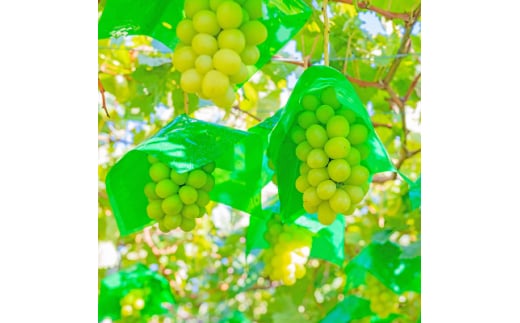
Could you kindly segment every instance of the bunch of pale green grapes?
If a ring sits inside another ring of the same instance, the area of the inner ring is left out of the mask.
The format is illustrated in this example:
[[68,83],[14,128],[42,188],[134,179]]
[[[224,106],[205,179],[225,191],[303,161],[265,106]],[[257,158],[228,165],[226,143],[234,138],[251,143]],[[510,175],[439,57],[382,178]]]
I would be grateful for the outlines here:
[[183,173],[179,173],[154,157],[149,155],[148,160],[151,164],[149,172],[152,181],[147,183],[144,188],[144,192],[149,201],[147,208],[147,215],[158,222],[159,228],[163,233],[180,227],[184,232],[192,231],[195,227],[196,223],[195,219],[203,216],[206,212],[205,206],[210,202],[210,198],[209,194],[215,183],[212,173],[216,167],[214,162],[207,164],[202,167]]
[[305,275],[306,271],[305,265],[310,254],[310,250],[312,243],[312,236],[311,232],[304,228],[294,225],[282,224],[279,215],[275,215],[267,224],[267,231],[265,232],[264,237],[271,247],[268,249],[264,250],[261,257],[265,263],[264,274],[274,281],[280,281],[285,285],[293,285],[297,279],[301,278]]
[[178,23],[176,30],[176,34],[180,41],[174,51],[173,62],[175,68],[181,72],[180,86],[186,93],[196,93],[199,97],[212,100],[217,106],[224,108],[230,108],[235,101],[234,84],[238,84],[247,80],[249,72],[247,66],[255,64],[260,57],[260,52],[257,46],[267,40],[267,29],[258,19],[262,17],[262,0],[186,0],[184,7],[185,18]]
[[367,273],[366,280],[366,284],[365,288],[361,290],[362,296],[370,301],[370,309],[381,318],[387,318],[390,314],[399,312],[399,296],[392,291],[371,274]]
[[144,291],[140,289],[133,289],[126,294],[120,301],[121,311],[121,317],[140,317],[140,312],[145,306],[144,295]]
[[299,168],[299,176],[295,183],[297,190],[303,194],[303,207],[307,213],[317,213],[319,221],[325,225],[331,224],[339,213],[346,215],[352,214],[369,189],[369,183],[370,171],[363,165],[370,152],[368,144],[368,129],[352,110],[346,108],[339,102],[334,87],[327,87],[321,91],[309,92],[302,96],[300,103],[303,109],[297,116],[293,125],[290,130],[290,138],[296,144],[295,155],[301,162]]

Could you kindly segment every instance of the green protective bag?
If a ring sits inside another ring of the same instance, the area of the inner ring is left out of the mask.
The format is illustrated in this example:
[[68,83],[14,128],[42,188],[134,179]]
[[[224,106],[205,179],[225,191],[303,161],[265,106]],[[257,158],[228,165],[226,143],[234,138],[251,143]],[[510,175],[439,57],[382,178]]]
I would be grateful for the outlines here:
[[318,91],[330,86],[334,87],[339,102],[348,109],[352,110],[368,129],[368,144],[370,148],[370,155],[364,162],[370,173],[370,177],[376,173],[395,170],[393,165],[384,146],[374,130],[370,117],[351,84],[340,72],[332,68],[324,66],[312,66],[304,71],[297,83],[283,111],[279,121],[271,134],[267,153],[274,163],[278,177],[279,196],[281,204],[281,218],[292,221],[305,213],[302,198],[303,194],[296,189],[295,182],[299,174],[298,166],[299,162],[295,154],[296,144],[290,139],[289,132],[299,112],[303,110],[299,103],[302,96],[309,91]]
[[141,317],[150,317],[154,315],[158,315],[171,313],[176,302],[170,288],[168,280],[158,273],[149,269],[142,264],[139,263],[131,267],[119,271],[109,275],[102,279],[100,286],[100,290],[98,300],[98,323],[108,318],[118,321],[121,317],[121,299],[126,295],[133,290],[138,290],[143,292],[143,299],[145,305],[140,312]]
[[401,294],[406,291],[421,292],[421,252],[420,241],[404,247],[390,241],[389,238],[393,232],[389,230],[379,232],[375,235],[373,241],[349,262],[345,269],[347,277],[347,282],[345,286],[345,292],[364,283],[366,274],[368,272],[375,276],[378,280],[397,294]]
[[262,165],[262,151],[260,137],[256,134],[242,131],[220,125],[191,118],[184,114],[179,116],[155,134],[124,155],[110,170],[106,179],[106,188],[109,199],[120,233],[124,236],[140,230],[155,222],[147,216],[146,209],[148,200],[144,193],[144,185],[151,180],[149,173],[150,164],[147,159],[148,153],[168,165],[179,173],[183,173],[215,161],[216,167],[213,173],[215,180],[215,185],[210,193],[211,200],[224,204],[245,212],[250,213],[257,209],[261,209],[260,195],[262,186],[260,177]]
[[[179,40],[176,35],[176,28],[179,21],[183,19],[184,0],[108,0],[98,24],[98,39],[104,39],[112,37],[119,37],[129,35],[147,35],[160,42],[173,51]],[[259,45],[260,58],[255,65],[255,69],[259,69],[271,59],[303,26],[311,15],[312,9],[302,0],[262,0],[263,17],[259,20],[267,27],[268,35],[266,41]],[[251,76],[254,71],[249,71]]]
[[[344,247],[345,221],[343,216],[338,215],[335,221],[330,226],[325,226],[319,222],[316,215],[305,214],[299,218],[293,224],[305,228],[313,233],[311,250],[309,258],[313,258],[326,260],[341,267],[345,258]],[[246,255],[255,249],[264,249],[269,248],[269,244],[264,238],[264,234],[267,229],[267,223],[273,215],[279,213],[279,202],[275,204],[255,215],[250,217],[250,223],[247,229],[246,236]]]

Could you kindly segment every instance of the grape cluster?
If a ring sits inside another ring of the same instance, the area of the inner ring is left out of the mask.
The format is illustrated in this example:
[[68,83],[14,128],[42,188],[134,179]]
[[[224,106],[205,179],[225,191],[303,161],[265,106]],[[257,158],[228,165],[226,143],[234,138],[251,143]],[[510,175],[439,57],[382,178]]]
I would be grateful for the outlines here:
[[325,225],[331,224],[339,213],[346,215],[352,214],[369,189],[369,181],[370,171],[363,165],[370,152],[368,144],[368,129],[352,110],[345,108],[338,100],[335,89],[331,86],[320,91],[308,92],[301,97],[300,104],[302,108],[290,130],[290,138],[296,144],[295,155],[300,160],[299,175],[295,183],[297,190],[303,194],[303,207],[307,213],[317,213],[319,221]]
[[302,278],[306,272],[305,265],[310,254],[310,250],[312,243],[312,237],[311,232],[304,228],[294,225],[282,224],[279,215],[275,215],[267,224],[267,230],[264,237],[271,247],[265,250],[261,256],[265,264],[264,270],[264,274],[274,281],[280,281],[285,285],[293,285],[297,279]]
[[174,51],[173,62],[175,68],[181,72],[180,86],[186,93],[196,93],[199,97],[212,100],[217,106],[224,108],[230,108],[235,100],[234,85],[246,81],[249,73],[247,67],[256,63],[260,57],[260,52],[257,46],[267,40],[267,29],[258,19],[262,17],[262,0],[257,0],[191,0],[185,2],[184,8],[185,18],[179,22],[176,28],[176,34],[180,41]]
[[366,281],[366,286],[362,293],[363,297],[370,300],[370,309],[381,318],[387,318],[390,314],[399,312],[399,296],[392,291],[371,274],[367,274]]
[[215,182],[212,172],[215,168],[215,163],[213,162],[196,169],[183,173],[179,173],[154,157],[149,154],[148,159],[150,163],[149,174],[152,180],[145,185],[144,192],[149,201],[146,211],[148,216],[158,222],[159,228],[163,233],[180,227],[184,232],[192,231],[195,227],[196,223],[195,219],[203,216],[206,212],[205,206],[210,202],[210,198],[209,193],[213,187]]
[[140,317],[140,312],[145,306],[144,295],[144,291],[140,289],[133,289],[126,294],[120,301],[121,311],[121,317]]

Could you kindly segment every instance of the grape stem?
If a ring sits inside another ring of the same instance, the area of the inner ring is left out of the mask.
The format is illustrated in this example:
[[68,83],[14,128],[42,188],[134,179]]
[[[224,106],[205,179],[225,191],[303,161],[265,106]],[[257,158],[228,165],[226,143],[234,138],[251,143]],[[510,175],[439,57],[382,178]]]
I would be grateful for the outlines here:
[[183,92],[184,98],[184,111],[187,116],[189,113],[189,108],[188,110],[189,104],[189,100],[187,92]]
[[254,119],[260,122],[263,121],[260,118],[255,115],[252,114],[239,108],[239,106],[233,106],[232,109],[240,112],[245,114]]
[[102,103],[102,107],[106,114],[109,119],[110,117],[110,116],[107,109],[106,105],[105,90],[99,77],[98,78],[98,89],[101,94]]
[[325,66],[329,66],[329,22],[327,10],[328,6],[328,0],[323,0],[323,7],[322,9],[324,21],[324,62]]

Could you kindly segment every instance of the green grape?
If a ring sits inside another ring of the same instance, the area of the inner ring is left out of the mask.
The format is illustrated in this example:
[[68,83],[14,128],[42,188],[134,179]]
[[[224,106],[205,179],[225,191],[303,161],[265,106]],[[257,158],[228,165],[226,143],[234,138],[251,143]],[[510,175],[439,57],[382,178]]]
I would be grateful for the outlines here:
[[179,196],[183,203],[187,205],[195,203],[198,197],[198,194],[196,189],[188,185],[184,185],[186,186],[182,186],[179,190]]
[[[206,55],[211,57],[216,53],[218,49],[218,45],[217,41],[214,36],[206,33],[199,33],[193,37],[192,43],[192,48],[194,52],[198,55]],[[206,73],[212,69],[208,69],[206,63]],[[194,61],[194,66],[196,63],[197,57]],[[213,65],[213,60],[212,63]]]
[[306,162],[309,154],[312,149],[313,149],[309,144],[307,141],[302,141],[296,146],[295,153],[298,159],[303,162]]
[[230,85],[226,91],[225,95],[214,97],[213,100],[216,106],[227,109],[230,109],[233,105],[234,102],[236,98],[235,93],[232,86]]
[[349,138],[348,139],[352,145],[356,145],[364,143],[367,140],[368,136],[368,130],[366,126],[362,124],[352,124],[350,128],[350,132],[347,138]]
[[303,196],[303,201],[304,205],[306,204],[310,206],[318,206],[323,201],[318,197],[317,192],[315,187],[309,187],[304,191]]
[[249,75],[249,72],[247,66],[242,61],[241,66],[239,72],[235,74],[229,76],[231,83],[236,84],[240,84],[244,82],[248,79]]
[[308,143],[314,148],[322,148],[325,144],[327,142],[328,138],[326,131],[321,125],[317,124],[313,124],[308,127],[305,131],[305,139],[306,137]]
[[195,68],[192,68],[187,70],[182,73],[180,83],[181,87],[185,92],[190,93],[196,93],[200,90],[201,82],[202,79],[200,74],[199,74]]
[[252,65],[256,64],[260,57],[260,53],[259,49],[255,46],[251,45],[246,45],[245,47],[240,54],[240,57],[242,61],[245,65]]
[[312,186],[315,187],[319,185],[322,182],[329,179],[329,174],[327,168],[313,168],[308,171],[307,178],[308,183]]
[[124,317],[128,317],[133,315],[133,308],[131,304],[128,304],[121,307],[121,316]]
[[159,159],[156,157],[152,155],[147,155],[147,159],[151,165],[152,164],[159,162]]
[[148,182],[144,187],[144,193],[147,198],[151,200],[155,199],[159,199],[159,196],[155,193],[155,189],[156,183],[154,182]]
[[365,195],[362,188],[358,186],[352,185],[346,185],[341,188],[349,195],[352,204],[357,204],[362,201]]
[[188,173],[179,173],[173,169],[172,169],[170,173],[170,177],[175,183],[179,185],[183,185],[185,184],[188,177]]
[[351,174],[346,183],[350,185],[361,185],[367,182],[369,178],[370,174],[367,168],[363,166],[359,165],[357,165],[351,168]]
[[162,211],[166,214],[177,214],[181,211],[183,207],[183,203],[178,194],[175,194],[168,197],[163,200],[161,205]]
[[304,129],[306,129],[310,126],[318,123],[315,113],[311,111],[306,110],[301,112],[300,112],[297,117],[297,122],[300,127]]
[[211,174],[215,169],[216,168],[216,164],[214,161],[202,166],[202,170],[204,170],[207,174]]
[[188,185],[198,189],[202,188],[206,183],[208,177],[207,173],[200,169],[195,169],[190,172],[189,171],[188,177],[186,183],[186,185]]
[[232,1],[227,1],[221,3],[217,8],[216,15],[219,25],[224,29],[232,29],[240,27],[243,18],[242,9],[240,5]]
[[234,51],[239,54],[244,50],[246,43],[245,37],[242,31],[238,29],[227,29],[220,32],[218,36],[218,45],[220,49],[225,48],[230,49]]
[[324,146],[324,150],[327,156],[333,159],[338,159],[345,158],[348,154],[350,150],[350,144],[348,140],[344,137],[333,137],[326,142]]
[[252,20],[239,27],[244,34],[246,39],[246,45],[258,45],[262,43],[266,40],[268,35],[267,28],[260,21],[256,20]]
[[196,56],[197,55],[191,46],[186,46],[175,50],[173,54],[173,64],[176,70],[183,72],[193,67]]
[[213,176],[209,174],[208,175],[206,181],[206,183],[201,189],[207,192],[210,192],[213,188],[215,184],[215,180]]
[[318,221],[324,225],[329,225],[333,223],[336,218],[336,212],[334,212],[330,206],[328,201],[323,201],[318,207]]
[[346,118],[350,125],[354,123],[356,119],[356,115],[354,111],[349,109],[343,108],[342,109],[336,110],[336,114],[342,116]]
[[198,12],[209,8],[209,1],[207,0],[190,0],[184,2],[184,11],[186,16],[190,18],[191,18]]
[[141,298],[139,298],[135,300],[132,305],[133,305],[133,307],[137,310],[142,310],[144,308],[145,304],[144,300]]
[[192,20],[188,19],[182,19],[178,24],[176,28],[176,34],[177,36],[184,44],[189,45],[191,44],[193,38],[197,33],[193,26]]
[[328,120],[334,116],[334,110],[331,106],[327,105],[322,105],[318,107],[316,111],[316,116],[319,122],[320,122],[325,125],[327,124]]
[[213,11],[207,10],[202,10],[198,12],[193,16],[193,27],[197,32],[202,33],[209,34],[215,36],[219,33],[221,29],[217,20],[217,15]]
[[354,147],[359,151],[360,155],[360,159],[363,160],[367,159],[370,153],[370,147],[367,141],[366,143],[355,145]]
[[164,228],[170,231],[175,229],[178,228],[182,221],[182,218],[180,214],[166,214],[162,220],[162,221]]
[[300,193],[303,193],[310,185],[308,181],[307,180],[306,176],[300,175],[296,180],[295,185],[297,189]]
[[202,206],[199,205],[199,213],[197,217],[199,218],[203,216],[205,213],[206,215],[206,208]]
[[156,220],[161,219],[164,215],[164,214],[161,207],[162,201],[160,200],[153,200],[148,203],[148,204],[146,208],[147,215],[152,219]]
[[212,57],[208,55],[199,55],[196,59],[194,65],[195,63],[195,68],[197,72],[201,75],[203,75],[213,69]]
[[327,155],[324,150],[317,148],[311,150],[308,154],[307,159],[307,164],[308,164],[310,168],[321,168],[326,167],[329,161],[329,159]]
[[305,211],[309,214],[313,214],[317,213],[318,209],[318,206],[316,205],[312,205],[308,203],[304,202],[303,203],[303,207]]
[[282,280],[284,284],[285,285],[289,286],[294,285],[295,281],[296,283],[296,279],[295,275],[291,274],[292,275],[283,275]]
[[308,174],[311,169],[310,168],[305,162],[301,163],[300,162],[299,173],[302,175]]
[[157,221],[158,223],[158,227],[160,231],[164,233],[168,233],[170,231],[169,228],[164,225],[164,223],[162,219],[161,219]]
[[250,19],[253,20],[258,19],[262,17],[262,0],[246,0],[243,6],[247,12],[248,14]]
[[327,122],[326,126],[327,134],[329,138],[336,137],[345,137],[349,134],[350,128],[348,121],[342,116],[338,115],[335,115],[330,118]]
[[316,95],[308,93],[308,94],[303,95],[300,103],[301,105],[305,110],[314,111],[317,109],[320,104],[319,98]]
[[242,13],[243,17],[242,19],[242,23],[241,25],[245,24],[249,22],[251,20],[248,12],[242,7]]
[[149,169],[149,175],[154,182],[158,182],[169,177],[170,173],[170,168],[165,164],[161,162],[157,162],[159,163],[152,164],[150,168]]
[[335,109],[337,109],[341,107],[341,103],[339,101],[337,97],[335,87],[331,86],[326,88],[321,92],[321,103],[329,105]]
[[184,232],[188,232],[193,230],[195,228],[196,224],[196,223],[195,219],[188,218],[184,217],[182,217],[182,221],[180,225],[180,227]]
[[202,92],[207,98],[212,98],[220,96],[225,95],[228,89],[230,84],[229,79],[225,74],[217,70],[212,70],[207,72],[203,78],[202,83]]
[[201,207],[205,207],[210,201],[210,197],[209,193],[201,189],[199,190],[197,190],[198,196],[196,203]]
[[225,1],[230,1],[228,0],[209,0],[209,4],[211,9],[216,12],[218,7],[221,3]]
[[157,183],[155,189],[155,191],[156,195],[163,199],[174,194],[175,193],[179,190],[179,186],[169,178],[165,178]]
[[306,139],[306,131],[302,128],[296,125],[295,125],[291,128],[290,133],[291,139],[295,144],[299,144],[300,143]]
[[349,151],[349,152],[345,158],[345,159],[351,167],[359,164],[361,160],[361,156],[359,151],[357,148],[353,147],[351,147]]
[[304,265],[302,264],[296,263],[295,266],[295,275],[297,279],[299,279],[306,275],[306,269]]
[[338,183],[343,182],[350,176],[351,172],[351,168],[347,161],[343,159],[334,159],[329,162],[329,163],[327,167],[328,174],[330,178],[334,181]]
[[332,210],[337,213],[342,213],[346,211],[350,208],[351,204],[351,201],[349,195],[343,190],[339,189],[338,188],[330,198],[329,200],[329,204]]
[[213,57],[213,64],[216,69],[227,75],[234,75],[240,71],[242,62],[240,57],[235,51],[226,48],[222,48],[215,53]]
[[336,190],[336,183],[335,183],[331,180],[326,180],[322,182],[316,187],[316,192],[318,196],[321,200],[329,200],[335,192]]
[[198,217],[200,212],[199,207],[197,204],[190,204],[184,206],[181,213],[182,215],[182,217],[187,218],[193,219]]

